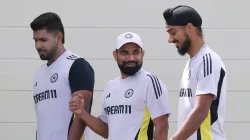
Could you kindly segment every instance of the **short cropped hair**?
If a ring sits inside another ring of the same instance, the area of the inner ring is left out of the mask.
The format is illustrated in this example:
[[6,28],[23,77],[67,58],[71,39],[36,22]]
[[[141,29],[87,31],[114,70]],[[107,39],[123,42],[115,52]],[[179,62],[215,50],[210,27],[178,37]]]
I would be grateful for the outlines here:
[[46,12],[48,13],[44,13],[40,15],[36,18],[30,23],[30,26],[33,31],[42,30],[44,29],[48,31],[49,32],[60,32],[63,34],[62,41],[63,45],[65,41],[64,28],[62,22],[59,16],[55,13],[51,12]]

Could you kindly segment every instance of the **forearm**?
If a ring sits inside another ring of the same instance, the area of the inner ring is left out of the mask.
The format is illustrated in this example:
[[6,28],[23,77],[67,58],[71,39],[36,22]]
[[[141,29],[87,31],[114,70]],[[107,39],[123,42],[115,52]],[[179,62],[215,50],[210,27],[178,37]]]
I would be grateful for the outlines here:
[[168,127],[166,128],[158,128],[156,127],[154,135],[154,140],[168,140]]
[[83,133],[85,129],[86,126],[85,125],[78,116],[76,116],[72,123],[69,134],[68,139],[69,140],[80,140],[83,135]]
[[100,119],[93,116],[85,111],[83,111],[80,117],[81,117],[82,121],[84,121],[88,127],[96,133],[105,138],[108,138],[108,125],[105,123]]
[[196,109],[194,109],[187,118],[179,130],[175,135],[175,137],[177,140],[181,139],[180,140],[188,139],[200,126],[207,116],[207,113],[202,110]]
[[[72,126],[71,126],[69,135],[68,140],[80,140],[83,135],[86,125],[86,123],[82,121],[79,115],[75,115],[75,118],[73,119]],[[90,112],[89,111],[90,98],[89,100],[88,98],[84,100],[87,100],[84,103],[84,105],[82,109],[83,110],[86,112]]]

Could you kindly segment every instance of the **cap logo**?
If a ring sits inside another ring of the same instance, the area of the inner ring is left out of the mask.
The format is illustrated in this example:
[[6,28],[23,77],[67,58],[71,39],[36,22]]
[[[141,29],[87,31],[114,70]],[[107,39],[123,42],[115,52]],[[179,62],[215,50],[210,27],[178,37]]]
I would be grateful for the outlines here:
[[132,34],[128,33],[125,35],[126,36],[124,37],[128,39],[133,37]]

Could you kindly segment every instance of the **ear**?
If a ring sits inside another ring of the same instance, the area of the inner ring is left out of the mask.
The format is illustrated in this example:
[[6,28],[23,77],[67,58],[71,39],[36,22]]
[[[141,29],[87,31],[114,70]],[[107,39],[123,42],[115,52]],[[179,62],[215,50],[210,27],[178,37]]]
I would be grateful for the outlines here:
[[190,36],[191,31],[192,33],[194,28],[193,29],[194,26],[190,23],[189,23],[184,27],[186,27],[186,31]]
[[116,62],[117,60],[117,51],[115,49],[113,52],[113,56],[115,60]]
[[142,51],[141,54],[142,52],[142,57],[144,57],[145,51],[143,49]]
[[60,32],[59,31],[56,35],[56,41],[57,43],[62,42],[63,34]]

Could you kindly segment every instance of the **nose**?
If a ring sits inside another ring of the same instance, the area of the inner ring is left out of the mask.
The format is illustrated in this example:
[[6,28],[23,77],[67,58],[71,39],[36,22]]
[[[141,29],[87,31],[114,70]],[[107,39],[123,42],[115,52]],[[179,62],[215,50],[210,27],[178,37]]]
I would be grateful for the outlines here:
[[36,41],[35,44],[36,48],[39,49],[42,47],[42,43],[40,41]]
[[134,55],[133,54],[129,54],[127,57],[127,60],[131,61],[135,60]]
[[168,39],[168,42],[171,43],[175,40],[174,39],[173,36],[170,35]]

